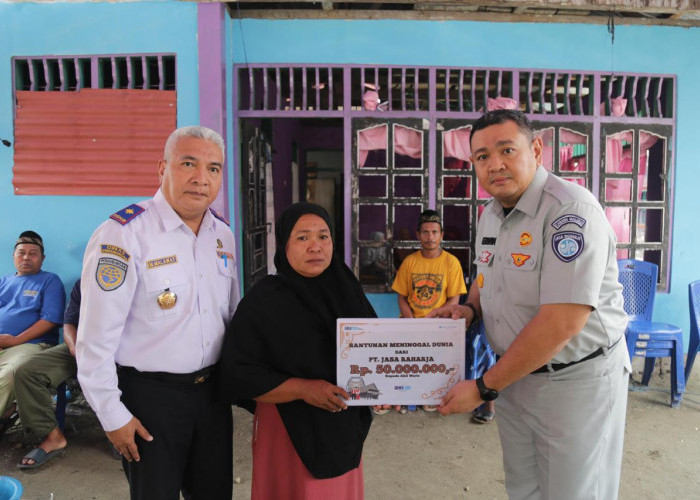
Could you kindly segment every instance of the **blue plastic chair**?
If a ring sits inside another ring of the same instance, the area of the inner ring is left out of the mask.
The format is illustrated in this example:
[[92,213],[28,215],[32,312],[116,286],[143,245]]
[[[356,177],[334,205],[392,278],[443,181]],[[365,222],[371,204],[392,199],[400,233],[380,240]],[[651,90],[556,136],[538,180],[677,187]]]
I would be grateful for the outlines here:
[[700,334],[698,328],[700,321],[700,279],[689,284],[689,300],[690,320],[689,347],[685,367],[684,377],[686,381],[688,380],[698,351],[700,348]]
[[0,476],[0,500],[20,500],[23,492],[23,488],[20,481],[12,477],[8,476]]
[[619,281],[623,286],[624,308],[629,317],[629,322],[625,333],[630,359],[636,356],[646,357],[642,383],[647,386],[652,374],[656,357],[671,357],[671,407],[679,407],[685,387],[685,377],[683,371],[683,338],[682,329],[670,324],[652,321],[652,317],[658,273],[658,267],[652,263],[636,260],[627,259],[618,261]]
[[470,379],[475,379],[481,376],[486,371],[496,363],[496,358],[495,354],[491,349],[485,337],[485,333],[483,321],[480,321],[469,328],[467,334],[467,361],[469,364],[469,370],[467,374]]

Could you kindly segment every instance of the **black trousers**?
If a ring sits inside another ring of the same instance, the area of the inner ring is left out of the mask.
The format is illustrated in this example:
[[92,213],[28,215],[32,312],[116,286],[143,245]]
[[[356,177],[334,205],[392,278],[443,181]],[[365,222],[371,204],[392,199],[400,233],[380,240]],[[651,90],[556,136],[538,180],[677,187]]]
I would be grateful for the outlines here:
[[221,403],[216,400],[214,375],[200,383],[154,379],[146,373],[119,369],[119,382],[123,403],[154,437],[153,441],[147,442],[136,436],[140,457],[140,462],[122,460],[130,488],[131,500],[179,500],[181,491],[185,499],[200,500],[230,500],[232,496],[233,463],[232,458],[232,414],[230,405]]

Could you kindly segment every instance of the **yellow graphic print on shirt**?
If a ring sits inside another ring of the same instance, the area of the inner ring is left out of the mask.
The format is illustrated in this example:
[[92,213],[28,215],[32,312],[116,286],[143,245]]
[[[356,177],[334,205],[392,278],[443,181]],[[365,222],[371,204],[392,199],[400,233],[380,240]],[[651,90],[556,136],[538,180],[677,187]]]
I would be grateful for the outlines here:
[[439,274],[426,273],[414,274],[411,275],[413,293],[410,301],[415,307],[430,310],[435,307],[436,303],[440,296],[442,291],[443,275]]

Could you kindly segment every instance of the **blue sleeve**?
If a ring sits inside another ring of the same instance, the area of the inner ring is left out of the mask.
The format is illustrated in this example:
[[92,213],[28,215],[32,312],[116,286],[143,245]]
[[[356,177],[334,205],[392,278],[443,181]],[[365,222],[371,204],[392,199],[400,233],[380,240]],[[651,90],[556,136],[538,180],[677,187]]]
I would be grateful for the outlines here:
[[40,319],[46,320],[56,324],[61,325],[63,320],[63,315],[65,307],[65,291],[62,283],[59,277],[52,273],[47,280],[43,292],[42,303],[40,315]]
[[75,284],[71,292],[69,302],[63,320],[63,324],[70,324],[77,327],[79,323],[79,315],[81,298],[80,279],[78,279]]

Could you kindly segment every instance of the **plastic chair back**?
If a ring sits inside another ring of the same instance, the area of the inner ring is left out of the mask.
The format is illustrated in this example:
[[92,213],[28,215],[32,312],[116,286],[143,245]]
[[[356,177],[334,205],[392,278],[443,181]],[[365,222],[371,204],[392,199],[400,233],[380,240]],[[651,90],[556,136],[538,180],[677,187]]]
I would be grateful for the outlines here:
[[12,477],[6,476],[0,476],[0,500],[20,500],[23,492],[23,488],[20,482],[16,479]]
[[700,334],[698,328],[700,324],[700,279],[689,284],[690,320],[690,332],[689,339],[695,339],[696,343],[700,343]]
[[700,348],[700,335],[699,331],[700,319],[700,279],[689,284],[689,303],[690,319],[689,344],[685,368],[685,375],[686,383],[689,378],[695,359]]
[[623,286],[624,308],[629,317],[629,321],[651,321],[656,290],[658,271],[658,265],[648,262],[630,259],[618,260],[619,281]]

